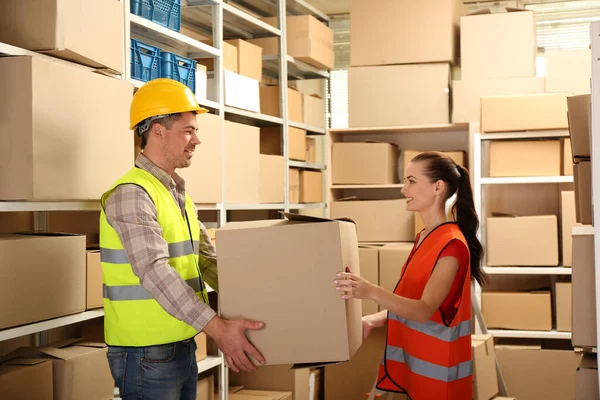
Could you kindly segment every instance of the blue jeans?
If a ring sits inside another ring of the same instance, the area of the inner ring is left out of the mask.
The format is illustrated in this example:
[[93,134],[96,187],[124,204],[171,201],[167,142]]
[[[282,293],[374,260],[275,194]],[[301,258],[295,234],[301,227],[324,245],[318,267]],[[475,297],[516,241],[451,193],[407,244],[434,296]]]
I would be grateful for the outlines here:
[[198,371],[195,354],[196,344],[193,338],[185,341],[163,345],[144,347],[121,347],[109,346],[107,356],[111,372],[123,400],[195,400],[197,391]]

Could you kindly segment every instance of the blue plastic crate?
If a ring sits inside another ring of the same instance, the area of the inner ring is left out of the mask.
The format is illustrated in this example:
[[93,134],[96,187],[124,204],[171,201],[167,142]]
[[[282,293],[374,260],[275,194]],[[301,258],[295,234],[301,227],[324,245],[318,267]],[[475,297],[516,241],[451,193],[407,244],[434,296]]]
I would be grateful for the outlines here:
[[131,39],[131,78],[146,82],[161,77],[162,68],[161,57],[161,50],[157,47],[149,45],[134,39]]
[[181,21],[181,0],[131,0],[130,7],[132,13],[157,23],[168,28],[178,32],[180,31]]
[[196,61],[194,60],[183,57],[178,54],[161,51],[162,74],[161,77],[168,78],[181,82],[187,86],[195,93],[195,87]]

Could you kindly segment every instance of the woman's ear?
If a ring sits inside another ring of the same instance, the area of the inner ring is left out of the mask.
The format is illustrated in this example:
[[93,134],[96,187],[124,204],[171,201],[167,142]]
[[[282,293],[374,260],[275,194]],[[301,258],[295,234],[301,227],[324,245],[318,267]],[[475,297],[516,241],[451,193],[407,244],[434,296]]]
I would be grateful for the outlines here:
[[444,195],[445,183],[443,180],[439,180],[435,182],[434,191],[435,194],[438,195]]

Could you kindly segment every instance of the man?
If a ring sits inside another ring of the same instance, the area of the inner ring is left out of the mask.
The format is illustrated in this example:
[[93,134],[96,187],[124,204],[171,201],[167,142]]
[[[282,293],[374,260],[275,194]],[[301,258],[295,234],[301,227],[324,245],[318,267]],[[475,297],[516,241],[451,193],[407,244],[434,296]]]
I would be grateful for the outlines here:
[[191,166],[195,146],[199,145],[197,115],[208,111],[198,105],[191,90],[179,82],[168,79],[156,79],[145,84],[134,96],[130,111],[130,126],[142,139],[142,152],[137,158],[135,167],[115,183],[102,197],[100,228],[101,257],[103,273],[106,341],[109,346],[107,355],[111,371],[123,400],[192,400],[196,398],[197,374],[195,335],[201,330],[214,340],[224,354],[228,365],[235,371],[256,369],[247,355],[264,364],[263,356],[246,340],[245,329],[262,329],[262,322],[220,319],[209,306],[203,276],[211,287],[218,291],[216,254],[204,227],[198,220],[195,206],[185,191],[185,182],[174,170]]

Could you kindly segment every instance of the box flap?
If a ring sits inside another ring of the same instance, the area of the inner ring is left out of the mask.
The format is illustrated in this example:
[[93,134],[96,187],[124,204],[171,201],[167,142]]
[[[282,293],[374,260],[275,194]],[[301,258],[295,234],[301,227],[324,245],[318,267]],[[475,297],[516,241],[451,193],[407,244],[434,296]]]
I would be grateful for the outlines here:
[[349,222],[355,224],[355,222],[348,218],[329,219],[321,217],[317,217],[313,216],[286,212],[279,212],[284,216],[290,221],[313,222],[329,222],[336,221]]
[[308,96],[316,98],[321,100],[323,99],[319,94],[315,93],[309,95]]
[[596,355],[590,354],[584,354],[584,355],[581,360],[580,364],[578,368],[578,371],[583,368],[584,369],[593,369],[597,370],[598,368]]
[[531,10],[509,7],[487,7],[489,8],[484,8],[467,14],[466,16],[482,15],[502,13],[518,12],[522,12],[527,11],[532,12]]
[[19,357],[17,358],[11,359],[5,362],[2,362],[2,364],[7,365],[15,365],[30,366],[39,364],[48,361],[47,359],[39,358],[27,358]]
[[229,386],[228,391],[230,393],[234,393],[238,392],[244,388],[244,386]]
[[99,342],[82,341],[75,344],[78,346],[88,347],[95,348],[106,348],[107,346],[107,344]]

